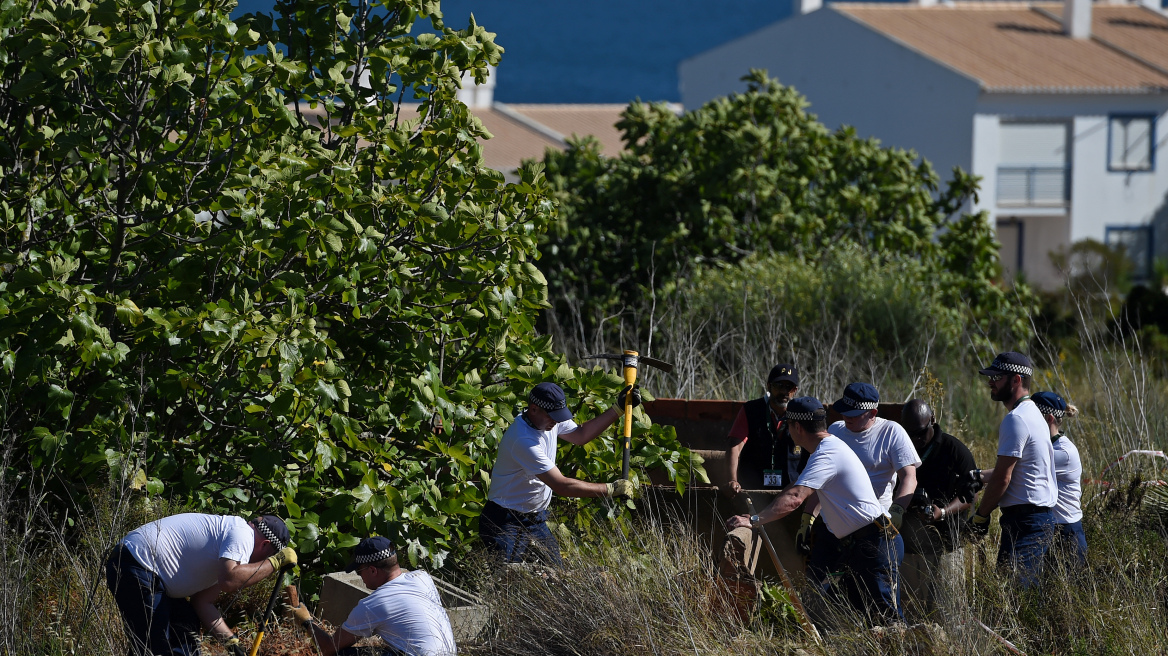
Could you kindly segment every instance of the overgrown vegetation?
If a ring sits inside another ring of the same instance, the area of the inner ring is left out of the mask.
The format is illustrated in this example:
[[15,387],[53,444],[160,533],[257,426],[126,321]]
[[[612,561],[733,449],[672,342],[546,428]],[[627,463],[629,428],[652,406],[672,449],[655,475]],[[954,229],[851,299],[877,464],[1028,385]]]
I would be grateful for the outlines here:
[[[457,31],[444,27],[437,2],[414,0],[364,2],[291,0],[277,4],[277,17],[229,18],[234,3],[212,1],[16,0],[0,7],[0,439],[5,451],[0,492],[31,496],[54,522],[84,507],[88,489],[123,483],[203,509],[243,514],[270,511],[289,518],[298,551],[336,566],[359,535],[378,532],[397,536],[410,562],[440,565],[449,553],[468,550],[498,440],[532,383],[554,379],[565,385],[582,419],[609,405],[621,383],[613,377],[569,368],[532,329],[537,312],[548,303],[544,279],[534,265],[535,241],[554,213],[539,165],[523,168],[515,185],[481,163],[482,124],[454,97],[464,73],[481,80],[503,51],[480,25]],[[660,466],[689,461],[670,433],[652,427],[639,415],[637,457]],[[564,473],[606,479],[616,461],[611,441],[562,457]],[[415,119],[401,114],[397,101],[406,90],[422,101]],[[436,34],[419,34],[418,22],[429,22]]]
[[868,258],[898,262],[914,259],[949,307],[964,309],[964,320],[1000,337],[1025,339],[1031,332],[1023,318],[1035,302],[1025,285],[1013,290],[1000,285],[997,241],[985,214],[964,214],[962,208],[977,192],[977,179],[957,168],[946,183],[914,152],[882,147],[875,139],[860,139],[850,127],[832,132],[807,111],[808,103],[799,93],[756,70],[744,78],[748,90],[715,100],[679,116],[663,105],[631,104],[618,124],[628,148],[617,157],[603,158],[595,141],[574,141],[565,152],[549,151],[545,157],[548,179],[561,211],[541,244],[546,256],[539,264],[549,282],[553,310],[545,316],[551,331],[570,340],[590,344],[617,336],[646,338],[652,330],[643,311],[662,290],[706,267],[733,264],[752,254],[779,254],[814,267],[833,245],[856,245]]

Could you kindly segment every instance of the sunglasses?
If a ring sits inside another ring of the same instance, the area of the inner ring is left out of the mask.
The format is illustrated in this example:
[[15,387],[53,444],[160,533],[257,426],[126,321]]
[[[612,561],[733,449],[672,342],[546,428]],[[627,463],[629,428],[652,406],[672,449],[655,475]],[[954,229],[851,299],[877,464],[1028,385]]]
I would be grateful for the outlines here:
[[993,375],[988,377],[988,383],[992,384],[997,382],[1002,379],[1006,377],[1006,374],[999,374]]

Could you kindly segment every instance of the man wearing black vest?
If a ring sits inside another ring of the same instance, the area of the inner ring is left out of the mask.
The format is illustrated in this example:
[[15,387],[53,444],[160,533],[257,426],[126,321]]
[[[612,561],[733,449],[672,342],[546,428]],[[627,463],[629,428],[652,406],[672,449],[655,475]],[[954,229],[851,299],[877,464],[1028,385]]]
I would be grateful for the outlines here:
[[[807,463],[809,454],[794,443],[785,420],[787,403],[797,394],[799,382],[797,368],[792,364],[778,364],[769,372],[765,396],[747,402],[742,406],[728,435],[728,482],[724,490],[734,497],[735,513],[747,512],[745,490],[780,490],[792,486]],[[805,566],[801,557],[809,554],[810,514],[804,518],[797,513],[773,524],[768,530],[786,569],[800,573]],[[753,539],[748,527],[729,532],[727,545],[732,548],[723,551],[724,557],[741,565],[752,572],[761,547]]]

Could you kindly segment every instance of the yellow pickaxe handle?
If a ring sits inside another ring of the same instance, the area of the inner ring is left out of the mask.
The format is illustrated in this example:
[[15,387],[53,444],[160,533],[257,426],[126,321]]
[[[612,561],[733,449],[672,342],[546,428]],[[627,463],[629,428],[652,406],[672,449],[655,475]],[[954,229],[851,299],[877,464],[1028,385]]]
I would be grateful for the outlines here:
[[[624,432],[622,478],[627,480],[629,478],[633,407],[631,401],[632,393],[631,389],[625,398],[624,417]],[[623,361],[623,375],[626,386],[632,386],[636,384],[637,374],[638,352],[625,350]]]

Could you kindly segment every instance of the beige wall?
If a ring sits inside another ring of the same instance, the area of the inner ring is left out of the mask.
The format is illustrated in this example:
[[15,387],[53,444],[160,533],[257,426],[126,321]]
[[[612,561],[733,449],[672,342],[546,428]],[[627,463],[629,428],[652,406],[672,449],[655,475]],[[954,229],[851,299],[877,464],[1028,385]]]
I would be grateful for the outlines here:
[[1029,283],[1040,289],[1053,289],[1062,285],[1062,278],[1051,261],[1050,254],[1070,247],[1070,221],[1068,215],[1056,216],[999,216],[997,223],[998,238],[1002,245],[1001,259],[1006,278],[1012,280],[1018,273],[1019,259],[1022,272]]

